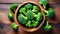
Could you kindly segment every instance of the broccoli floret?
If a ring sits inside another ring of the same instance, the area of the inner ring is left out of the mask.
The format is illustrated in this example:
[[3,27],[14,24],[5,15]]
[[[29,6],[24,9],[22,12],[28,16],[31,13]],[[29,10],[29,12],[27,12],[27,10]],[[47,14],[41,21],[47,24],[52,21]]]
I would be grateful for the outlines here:
[[13,14],[10,12],[8,12],[8,16],[10,20],[13,20]]
[[27,10],[31,10],[32,8],[32,4],[27,4],[24,6]]
[[10,10],[14,11],[15,13],[15,11],[18,6],[18,4],[11,4],[10,6]]
[[48,0],[40,0],[39,4],[43,5],[43,6],[45,10],[47,3],[48,5]]
[[34,17],[37,19],[35,20],[41,21],[43,16],[42,17],[42,13],[41,12],[37,12],[39,13],[34,15]]
[[26,24],[27,20],[27,16],[26,18],[23,14],[20,14],[18,17],[18,21],[22,24]]
[[26,27],[30,27],[28,28],[32,27],[31,22],[32,21],[28,21],[26,24]]
[[26,7],[25,9],[24,7],[20,9],[19,12],[24,14],[25,16],[26,14]]
[[46,20],[46,25],[44,26],[44,30],[48,31],[51,30],[52,26],[48,24],[50,23],[47,21]]
[[48,10],[44,10],[46,17],[50,18],[51,17],[53,16],[54,12],[53,8],[49,8]]
[[40,23],[36,20],[32,20],[32,27],[37,27],[39,24]]
[[33,14],[32,10],[28,10],[26,14],[26,15],[28,19],[33,19],[34,17],[34,12]]
[[39,10],[38,7],[34,5],[33,8],[33,10],[32,11],[36,13],[40,11]]
[[12,23],[11,25],[12,29],[17,30],[18,26],[16,23]]

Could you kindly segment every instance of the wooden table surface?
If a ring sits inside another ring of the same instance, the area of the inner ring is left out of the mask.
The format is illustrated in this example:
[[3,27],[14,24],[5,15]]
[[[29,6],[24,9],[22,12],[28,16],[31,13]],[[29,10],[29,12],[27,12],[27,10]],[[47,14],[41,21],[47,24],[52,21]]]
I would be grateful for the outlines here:
[[10,4],[17,3],[17,4],[21,4],[26,1],[34,1],[38,3],[40,1],[38,0],[0,0],[0,34],[60,34],[60,0],[48,0],[51,7],[52,6],[54,9],[55,17],[57,18],[53,19],[57,21],[57,23],[56,24],[52,24],[52,30],[47,32],[41,29],[40,29],[35,32],[30,33],[22,30],[23,29],[18,28],[18,30],[16,31],[13,30],[10,25],[11,23],[12,22],[8,19],[7,12],[10,11],[9,8]]

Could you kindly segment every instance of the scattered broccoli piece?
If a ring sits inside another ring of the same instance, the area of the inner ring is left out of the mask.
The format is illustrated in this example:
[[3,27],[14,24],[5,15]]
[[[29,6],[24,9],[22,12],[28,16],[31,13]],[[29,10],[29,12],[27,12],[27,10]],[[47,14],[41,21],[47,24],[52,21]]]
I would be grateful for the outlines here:
[[22,24],[26,24],[27,20],[27,16],[26,18],[23,14],[20,14],[18,17],[18,21]]
[[25,16],[26,12],[26,7],[25,9],[24,7],[20,9],[19,12],[24,14]]
[[32,25],[33,27],[37,27],[39,24],[39,22],[35,20],[32,20]]
[[32,21],[28,21],[26,24],[26,27],[30,27],[28,28],[32,27],[31,22]]
[[18,6],[18,4],[11,4],[10,6],[10,10],[13,10],[15,13],[15,11]]
[[42,20],[42,14],[39,12],[37,15],[37,20],[40,21]]
[[34,12],[33,14],[32,10],[28,10],[26,14],[26,15],[28,19],[33,19],[34,17]]
[[39,4],[43,5],[43,6],[45,10],[47,3],[48,5],[48,0],[40,0]]
[[44,25],[44,30],[48,31],[51,30],[52,26],[48,24],[50,23],[47,21],[45,27]]
[[32,8],[32,4],[27,4],[24,6],[27,10],[31,10]]
[[49,8],[48,10],[44,10],[45,13],[48,18],[49,16],[49,18],[53,16],[54,12],[53,8]]
[[17,30],[18,26],[16,23],[12,23],[11,25],[12,29]]
[[8,12],[8,16],[10,20],[13,20],[13,14],[10,12]]
[[33,8],[33,10],[31,11],[38,13],[36,12],[40,12],[39,11],[38,7],[34,5]]

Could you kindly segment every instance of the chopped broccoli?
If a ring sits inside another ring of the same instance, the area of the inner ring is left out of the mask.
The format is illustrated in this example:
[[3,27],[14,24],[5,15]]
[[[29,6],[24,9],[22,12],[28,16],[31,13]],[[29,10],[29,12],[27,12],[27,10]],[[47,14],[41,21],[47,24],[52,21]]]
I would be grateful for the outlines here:
[[48,31],[51,30],[52,26],[48,24],[50,23],[47,21],[46,20],[46,25],[44,26],[44,30]]
[[8,16],[10,20],[13,20],[13,14],[10,12],[8,12]]
[[43,5],[43,6],[45,10],[47,3],[48,5],[48,0],[40,0],[39,4]]
[[33,8],[33,10],[31,11],[38,13],[36,12],[40,12],[39,11],[38,7],[34,5]]
[[28,21],[26,24],[26,26],[30,28],[31,26],[32,28],[31,21]]
[[24,6],[27,10],[31,10],[32,8],[32,4],[27,4]]
[[42,20],[42,14],[39,12],[37,15],[37,20],[40,21]]
[[12,29],[17,30],[18,26],[16,23],[12,23],[11,25]]
[[10,6],[10,10],[13,10],[15,13],[15,11],[18,6],[18,4],[11,4]]
[[19,12],[24,14],[25,16],[26,12],[26,7],[25,9],[24,7],[20,9]]
[[26,18],[23,14],[20,14],[18,17],[18,21],[22,24],[26,24],[27,20],[27,16]]
[[44,10],[45,13],[48,18],[49,16],[49,18],[53,16],[54,12],[53,8],[49,8],[48,10]]
[[34,12],[33,14],[32,10],[28,10],[26,14],[26,15],[28,19],[33,19],[34,17]]
[[32,20],[32,25],[33,27],[37,27],[39,24],[39,22],[35,20]]

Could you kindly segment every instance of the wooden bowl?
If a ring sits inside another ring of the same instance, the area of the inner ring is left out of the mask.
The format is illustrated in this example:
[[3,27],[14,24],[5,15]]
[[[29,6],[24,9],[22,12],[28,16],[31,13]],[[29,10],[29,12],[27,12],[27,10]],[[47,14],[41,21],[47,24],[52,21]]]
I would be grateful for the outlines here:
[[[27,1],[19,5],[17,9],[16,10],[14,17],[15,22],[17,23],[19,27],[23,29],[25,31],[29,32],[33,32],[39,29],[40,27],[41,29],[41,27],[44,23],[45,22],[45,18],[42,7],[41,6],[41,5],[35,2],[31,1]],[[40,11],[41,11],[41,12],[43,16],[43,18],[41,22],[38,27],[34,28],[29,28],[25,27],[20,24],[19,23],[17,19],[19,9],[26,4],[28,3],[38,6]]]

